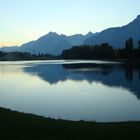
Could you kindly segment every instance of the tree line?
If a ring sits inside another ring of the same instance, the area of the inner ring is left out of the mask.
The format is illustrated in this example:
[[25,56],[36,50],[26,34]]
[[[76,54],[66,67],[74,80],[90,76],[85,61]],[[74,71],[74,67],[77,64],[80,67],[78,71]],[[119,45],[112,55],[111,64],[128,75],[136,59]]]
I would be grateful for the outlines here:
[[140,41],[138,41],[138,48],[134,48],[133,38],[132,40],[132,38],[128,38],[125,43],[125,47],[121,49],[113,49],[113,47],[107,43],[104,43],[100,45],[91,46],[87,45],[81,46],[75,46],[70,49],[64,50],[61,55],[62,58],[67,59],[140,59]]
[[59,57],[54,55],[48,54],[42,54],[40,53],[36,55],[37,54],[33,54],[25,52],[4,52],[0,51],[0,61],[7,61],[7,55],[8,55],[12,56],[10,57],[11,60],[11,57],[13,57],[12,60],[45,60],[58,59],[60,56]]
[[[28,53],[14,52],[13,51],[14,55],[18,55],[18,58],[25,60],[25,59],[30,60],[40,60],[57,59],[140,59],[140,39],[138,42],[138,48],[134,48],[134,45],[133,40],[134,39],[130,38],[126,40],[124,48],[120,49],[114,49],[110,44],[106,43],[104,43],[100,45],[91,46],[87,45],[79,46],[75,46],[69,49],[63,51],[61,55],[55,56],[57,55],[46,54],[42,54],[40,53],[37,55],[32,54]],[[0,60],[4,60],[4,56],[8,54],[8,53],[0,51]]]

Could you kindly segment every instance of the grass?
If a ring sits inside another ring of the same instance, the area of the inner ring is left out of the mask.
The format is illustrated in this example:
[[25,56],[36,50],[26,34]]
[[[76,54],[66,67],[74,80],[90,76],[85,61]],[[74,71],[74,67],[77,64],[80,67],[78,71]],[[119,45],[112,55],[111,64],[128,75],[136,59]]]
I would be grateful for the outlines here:
[[110,140],[133,139],[140,139],[140,122],[128,122],[110,123],[106,123],[88,122],[80,121],[74,122],[76,121],[57,120],[34,115],[30,114],[21,113],[14,111],[12,111],[8,109],[0,108],[0,140],[97,140],[102,139],[100,140],[106,139]]

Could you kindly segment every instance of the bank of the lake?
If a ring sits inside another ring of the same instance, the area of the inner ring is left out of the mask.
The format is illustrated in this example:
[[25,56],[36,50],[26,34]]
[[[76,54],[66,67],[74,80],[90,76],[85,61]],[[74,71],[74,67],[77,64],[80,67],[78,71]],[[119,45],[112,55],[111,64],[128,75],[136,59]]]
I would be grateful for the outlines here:
[[34,115],[30,114],[21,113],[14,111],[12,111],[8,109],[0,108],[0,139],[3,140],[55,140],[79,140],[106,139],[110,140],[111,139],[121,140],[122,139],[136,139],[140,138],[140,122],[128,122],[108,123],[86,122],[82,121],[68,121],[59,119],[59,120],[52,119]]

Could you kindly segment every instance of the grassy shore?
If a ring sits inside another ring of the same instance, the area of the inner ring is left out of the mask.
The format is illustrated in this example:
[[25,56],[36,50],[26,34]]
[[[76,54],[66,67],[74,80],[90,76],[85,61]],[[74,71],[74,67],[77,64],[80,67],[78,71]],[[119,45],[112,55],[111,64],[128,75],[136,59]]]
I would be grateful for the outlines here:
[[30,114],[21,113],[2,108],[0,108],[0,140],[100,140],[98,139],[104,140],[102,139],[115,140],[136,139],[140,138],[140,122],[130,122],[110,123],[103,123],[91,122],[77,121],[79,122],[72,121],[58,120],[37,116]]

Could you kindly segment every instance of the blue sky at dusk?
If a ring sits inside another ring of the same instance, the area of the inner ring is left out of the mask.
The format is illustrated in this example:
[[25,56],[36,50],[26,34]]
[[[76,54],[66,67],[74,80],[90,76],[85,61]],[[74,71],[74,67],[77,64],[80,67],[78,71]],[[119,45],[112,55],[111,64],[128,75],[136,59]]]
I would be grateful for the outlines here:
[[133,20],[136,16],[140,14],[140,0],[83,0],[0,0],[0,46],[11,45],[19,45],[26,42],[37,39],[39,37],[46,34],[50,31],[54,31],[60,34],[64,34],[69,35],[79,33],[85,34],[90,31],[94,32],[98,32],[104,29],[111,27],[121,26],[126,24]]

